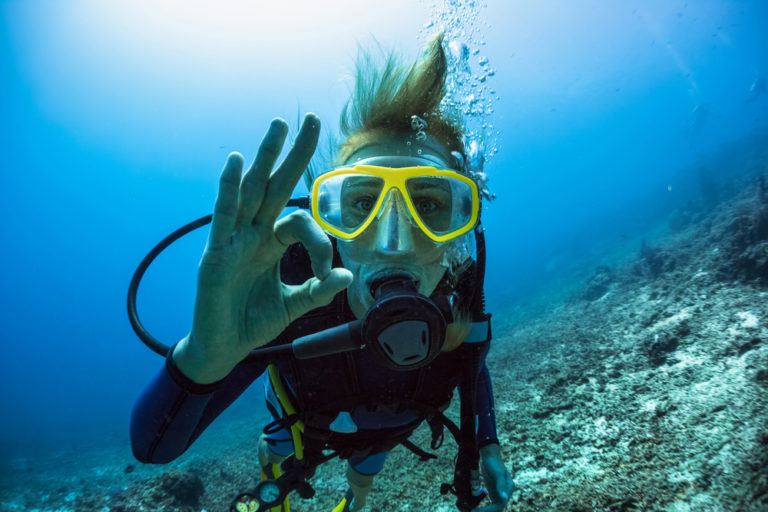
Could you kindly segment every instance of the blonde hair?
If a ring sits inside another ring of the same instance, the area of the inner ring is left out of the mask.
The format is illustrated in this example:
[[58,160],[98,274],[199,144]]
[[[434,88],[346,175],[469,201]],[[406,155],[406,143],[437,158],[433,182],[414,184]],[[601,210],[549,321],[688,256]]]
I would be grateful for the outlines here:
[[370,50],[361,47],[356,65],[355,86],[340,116],[340,130],[344,140],[340,145],[335,159],[337,163],[344,162],[357,149],[383,137],[414,134],[410,119],[415,115],[424,118],[428,123],[427,133],[445,145],[449,151],[457,151],[464,155],[463,128],[457,117],[440,111],[440,104],[446,92],[447,61],[443,48],[443,34],[439,33],[430,40],[421,59],[409,67],[402,64],[399,57],[393,52],[386,53],[383,63],[378,67],[376,59]]

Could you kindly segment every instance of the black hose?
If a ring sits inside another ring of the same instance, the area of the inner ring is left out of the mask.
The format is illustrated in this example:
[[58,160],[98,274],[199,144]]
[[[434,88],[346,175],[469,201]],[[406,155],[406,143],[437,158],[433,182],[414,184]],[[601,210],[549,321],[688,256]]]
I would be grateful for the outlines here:
[[212,216],[209,214],[185,225],[168,235],[149,252],[143,259],[134,273],[129,286],[127,298],[127,308],[130,323],[138,337],[151,349],[162,356],[166,356],[170,348],[152,336],[144,327],[141,323],[138,316],[136,303],[136,299],[138,287],[143,276],[147,269],[157,256],[170,245],[183,236],[211,222]]
[[473,321],[482,321],[486,318],[484,285],[486,261],[486,250],[484,234],[484,229],[480,223],[475,230],[476,252],[477,259],[476,264],[476,273],[474,283],[476,294],[472,303],[472,309]]

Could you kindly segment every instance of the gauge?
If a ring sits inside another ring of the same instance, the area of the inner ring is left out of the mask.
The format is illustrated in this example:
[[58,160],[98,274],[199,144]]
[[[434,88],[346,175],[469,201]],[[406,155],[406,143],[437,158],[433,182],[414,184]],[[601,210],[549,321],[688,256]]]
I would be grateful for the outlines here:
[[259,503],[256,497],[248,493],[244,493],[236,497],[231,506],[230,511],[233,512],[257,512],[259,508]]
[[269,507],[276,505],[281,501],[281,489],[275,480],[266,480],[259,483],[256,489],[260,503]]

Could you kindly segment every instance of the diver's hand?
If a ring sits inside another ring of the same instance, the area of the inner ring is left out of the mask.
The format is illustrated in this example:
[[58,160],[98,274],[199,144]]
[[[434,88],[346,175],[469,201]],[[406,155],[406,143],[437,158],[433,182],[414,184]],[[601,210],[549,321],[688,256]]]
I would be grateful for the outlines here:
[[504,511],[515,485],[503,462],[499,444],[489,444],[480,449],[481,459],[481,470],[485,486],[488,492],[492,504],[473,509],[473,512],[499,512]]
[[[174,349],[173,357],[180,370],[193,381],[203,384],[223,379],[252,349],[262,346],[276,337],[293,321],[310,310],[329,303],[334,295],[349,285],[353,276],[345,269],[331,269],[332,247],[330,240],[308,213],[297,211],[277,221],[295,186],[308,164],[317,144],[320,122],[314,114],[307,114],[291,150],[277,170],[271,173],[283,146],[288,130],[286,122],[280,119],[273,120],[260,146],[254,162],[242,178],[243,158],[238,152],[230,154],[222,172],[209,237],[199,268],[192,331]],[[309,252],[315,276],[299,286],[289,286],[281,282],[279,264],[287,246],[301,241]]]

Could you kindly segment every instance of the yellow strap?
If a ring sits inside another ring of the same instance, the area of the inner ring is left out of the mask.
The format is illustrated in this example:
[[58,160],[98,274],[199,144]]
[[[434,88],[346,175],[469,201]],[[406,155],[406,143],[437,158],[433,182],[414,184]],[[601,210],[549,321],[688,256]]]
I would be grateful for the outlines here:
[[[295,409],[290,401],[289,396],[285,389],[279,376],[278,370],[274,365],[270,364],[268,370],[271,384],[276,393],[282,407],[285,412],[289,415],[295,414]],[[291,427],[291,431],[294,448],[294,452],[297,460],[303,460],[303,446],[301,435],[304,430],[303,422],[297,420]]]
[[332,512],[343,512],[346,504],[347,499],[345,496],[340,503],[334,508]]

